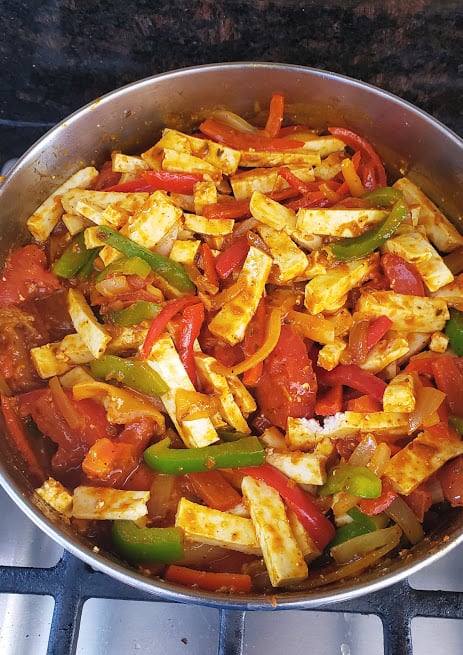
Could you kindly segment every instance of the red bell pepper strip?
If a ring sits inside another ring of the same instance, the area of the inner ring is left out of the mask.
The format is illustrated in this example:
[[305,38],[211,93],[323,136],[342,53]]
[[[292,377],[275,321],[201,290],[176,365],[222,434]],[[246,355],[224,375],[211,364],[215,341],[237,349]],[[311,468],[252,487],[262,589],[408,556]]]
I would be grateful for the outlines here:
[[387,383],[371,373],[362,369],[357,364],[340,364],[330,371],[324,369],[318,368],[317,373],[317,377],[321,385],[332,386],[338,384],[348,386],[370,396],[381,403]]
[[207,243],[203,241],[199,248],[200,262],[200,266],[206,279],[208,283],[216,287],[220,286],[219,285],[215,263],[215,259],[211,249]]
[[438,389],[446,394],[446,401],[451,413],[459,417],[463,417],[463,405],[462,401],[463,395],[463,374],[458,364],[458,358],[447,355],[443,355],[432,360],[431,367],[435,382]]
[[104,188],[105,191],[128,192],[146,192],[150,193],[159,190],[190,195],[194,193],[194,185],[204,179],[202,173],[194,173],[172,172],[160,170],[142,171],[139,178]]
[[186,474],[188,479],[192,484],[194,490],[202,500],[208,507],[222,511],[227,511],[240,504],[241,500],[241,496],[222,474],[219,470],[211,470]]
[[289,508],[294,511],[316,545],[320,550],[324,549],[334,536],[335,532],[334,526],[318,507],[314,503],[306,492],[285,475],[267,463],[257,467],[244,467],[239,469],[240,473],[251,476],[267,484],[275,489],[281,496]]
[[247,593],[251,592],[251,578],[248,574],[228,573],[222,573],[207,571],[201,571],[173,564],[167,566],[164,577],[167,581],[215,592],[222,591],[226,592]]
[[192,304],[185,307],[176,336],[176,347],[183,365],[196,389],[197,386],[197,376],[194,358],[194,341],[198,338],[204,319],[204,306],[202,302],[197,302],[196,304]]
[[284,179],[290,186],[301,194],[305,195],[309,193],[318,189],[318,183],[314,185],[307,184],[291,171],[286,165],[278,169],[278,175]]
[[165,329],[169,321],[178,313],[190,305],[198,303],[198,296],[187,296],[165,302],[163,309],[154,319],[151,324],[140,351],[139,357],[143,360],[148,357],[154,344]]
[[270,103],[269,112],[265,127],[265,132],[268,137],[278,137],[284,115],[284,95],[275,92],[272,96]]
[[228,278],[232,273],[243,265],[249,250],[250,245],[245,235],[238,238],[227,248],[218,255],[215,260],[215,266],[219,278],[223,280]]
[[425,290],[422,278],[416,267],[395,253],[385,253],[381,258],[381,263],[385,276],[390,288],[397,293],[417,296],[421,297],[425,295]]
[[343,127],[329,127],[328,130],[332,135],[338,138],[355,150],[359,150],[372,161],[376,176],[377,186],[382,187],[387,186],[387,179],[384,167],[378,155],[370,143],[351,130]]
[[370,322],[367,331],[366,339],[367,351],[371,350],[385,335],[390,329],[392,325],[392,321],[388,316],[383,315],[378,317]]
[[46,477],[37,457],[28,440],[25,432],[23,424],[16,411],[14,398],[3,395],[1,397],[1,408],[7,431],[9,437],[25,463],[28,473],[32,475],[36,483],[42,484]]
[[339,384],[330,388],[317,398],[315,405],[315,414],[322,416],[331,416],[342,410],[343,400],[343,387]]
[[300,141],[263,136],[258,134],[253,134],[241,132],[219,121],[212,119],[207,119],[200,124],[199,128],[201,132],[214,141],[221,143],[238,150],[246,150],[253,149],[259,151],[269,151],[292,150],[303,147],[304,142]]
[[112,160],[108,160],[100,167],[98,175],[91,185],[91,190],[104,190],[108,187],[118,184],[121,177],[121,173],[112,170]]

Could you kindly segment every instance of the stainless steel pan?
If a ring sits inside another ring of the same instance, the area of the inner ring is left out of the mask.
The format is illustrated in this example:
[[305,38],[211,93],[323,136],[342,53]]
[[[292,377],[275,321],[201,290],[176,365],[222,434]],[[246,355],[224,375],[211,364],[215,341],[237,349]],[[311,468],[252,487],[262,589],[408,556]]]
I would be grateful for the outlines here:
[[[15,165],[0,188],[0,260],[4,259],[9,250],[27,240],[25,221],[42,200],[73,172],[84,164],[101,163],[114,148],[135,153],[155,142],[163,126],[186,128],[207,108],[225,107],[247,116],[255,115],[260,105],[265,108],[272,93],[278,91],[285,95],[288,110],[299,120],[322,128],[330,124],[343,124],[360,133],[373,143],[393,174],[408,174],[459,226],[463,219],[463,141],[438,121],[399,98],[366,84],[339,75],[304,67],[279,64],[246,62],[212,65],[185,69],[151,77],[118,89],[76,112],[46,134]],[[377,590],[398,581],[439,558],[463,541],[463,513],[457,510],[446,513],[433,533],[422,542],[396,559],[384,561],[380,567],[357,578],[309,592],[279,593],[271,600],[255,595],[237,597],[181,588],[163,581],[146,577],[122,564],[114,556],[99,552],[62,522],[52,511],[39,502],[15,453],[11,452],[4,434],[0,432],[0,482],[14,501],[43,531],[69,551],[95,568],[139,589],[173,600],[242,609],[306,608],[348,599]]]

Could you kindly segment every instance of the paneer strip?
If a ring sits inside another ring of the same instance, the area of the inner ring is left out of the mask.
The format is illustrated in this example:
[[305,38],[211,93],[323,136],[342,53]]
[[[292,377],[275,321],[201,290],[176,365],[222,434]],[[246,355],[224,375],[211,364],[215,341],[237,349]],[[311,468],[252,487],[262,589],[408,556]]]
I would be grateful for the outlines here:
[[308,265],[307,255],[299,248],[285,232],[276,230],[266,225],[258,225],[257,230],[262,239],[270,251],[274,264],[275,273],[272,271],[273,282],[277,284],[287,282],[303,275]]
[[379,263],[379,255],[375,253],[367,257],[338,265],[328,270],[325,274],[316,276],[306,284],[304,304],[311,314],[318,314],[324,311],[333,312],[337,311],[345,304],[348,292],[352,289],[359,286],[373,276],[378,271]]
[[345,143],[336,137],[327,135],[323,136],[314,136],[309,134],[305,135],[302,133],[298,132],[287,136],[286,138],[297,140],[303,140],[304,144],[303,149],[305,150],[317,152],[323,158],[335,152],[343,151],[345,147]]
[[51,507],[64,516],[70,517],[72,514],[73,497],[65,487],[58,481],[51,477],[49,477],[41,486],[34,491]]
[[222,171],[203,159],[194,156],[190,154],[169,149],[165,149],[162,164],[162,169],[169,172],[185,172],[205,174],[215,181],[219,183],[222,178]]
[[192,240],[177,240],[174,241],[169,257],[169,258],[180,263],[187,264],[193,264],[200,245],[200,241],[196,239]]
[[73,498],[73,507],[72,516],[78,519],[101,520],[127,520],[136,521],[147,514],[147,504],[150,494],[148,491],[128,491],[104,487],[95,487],[82,485],[75,488]]
[[308,569],[302,553],[292,532],[283,501],[276,490],[264,483],[249,476],[244,476],[242,483],[243,496],[248,505],[252,521],[261,547],[264,560],[272,585],[276,587],[304,580],[308,575]]
[[30,352],[31,358],[38,375],[43,379],[47,379],[52,377],[61,375],[65,373],[76,364],[86,364],[95,358],[79,334],[73,334],[67,335],[59,342],[55,342],[32,348]]
[[374,374],[384,370],[388,365],[404,357],[409,351],[409,343],[405,336],[391,331],[385,338],[380,340],[369,352],[364,362],[360,363],[361,368]]
[[217,371],[218,362],[215,358],[201,353],[196,353],[194,357],[196,368],[199,378],[206,393],[214,395],[218,402],[221,416],[228,424],[236,430],[245,434],[250,434],[251,431],[234,398],[227,381],[226,377]]
[[96,360],[103,355],[109,342],[111,341],[111,336],[103,326],[98,322],[86,300],[82,292],[76,289],[71,288],[68,292],[67,301],[68,310],[73,324],[76,331],[80,336],[90,352]]
[[314,419],[288,417],[287,424],[287,428],[285,436],[285,441],[288,448],[292,450],[310,450],[325,437],[321,436],[322,428],[320,424]]
[[416,403],[415,390],[415,381],[413,375],[406,373],[400,373],[390,381],[384,393],[383,400],[383,407],[384,411],[389,412],[397,411],[402,412],[413,412]]
[[363,233],[368,229],[379,223],[386,218],[388,212],[380,209],[352,208],[325,208],[321,209],[309,208],[302,208],[297,211],[296,228],[300,233],[311,235],[311,234],[327,236],[342,237],[352,237],[357,236]]
[[[263,194],[268,194],[290,187],[284,178],[278,174],[278,169],[255,168],[250,170],[241,171],[234,175],[230,179],[230,183],[233,190],[234,197],[238,200],[250,198],[253,192],[257,191]],[[310,182],[314,180],[314,173],[312,167],[302,166],[289,166],[291,172],[299,178],[303,182]]]
[[144,170],[149,170],[149,166],[141,157],[119,153],[112,153],[111,160],[112,158],[112,168],[113,172],[136,174]]
[[78,187],[82,189],[86,189],[98,175],[98,170],[93,167],[86,167],[76,172],[53,192],[35,211],[27,220],[27,228],[35,239],[40,242],[46,241],[62,216],[63,212],[63,206],[61,202],[61,198],[63,194],[70,190]]
[[147,192],[126,193],[105,191],[87,190],[78,188],[68,190],[63,196],[61,200],[64,210],[68,213],[79,213],[77,207],[79,203],[87,203],[94,206],[99,207],[103,210],[110,206],[132,213],[140,209],[149,196]]
[[447,461],[463,453],[463,440],[452,438],[436,437],[431,432],[423,431],[390,459],[384,471],[384,475],[390,479],[396,491],[401,494],[407,495],[413,492],[421,483],[425,481]]
[[452,282],[454,277],[449,268],[447,267],[442,258],[436,250],[420,232],[416,231],[399,234],[387,240],[383,246],[383,250],[398,255],[416,267],[429,291],[433,292]]
[[61,219],[68,231],[71,236],[74,236],[88,227],[93,224],[91,221],[80,215],[76,214],[70,214],[66,213],[62,215]]
[[349,411],[345,411],[326,418],[323,426],[315,419],[294,419],[289,423],[286,438],[289,447],[293,449],[308,450],[318,443],[328,439],[346,438],[371,433],[386,437],[407,436],[409,428],[408,413],[395,411],[391,412],[377,412],[365,413]]
[[260,555],[261,551],[252,520],[248,518],[206,507],[190,501],[183,497],[179,502],[174,525],[182,529],[186,538],[192,541],[226,548],[249,554]]
[[259,151],[251,150],[241,151],[241,155],[239,164],[241,168],[272,167],[283,166],[287,165],[316,166],[320,164],[321,160],[319,153],[301,149],[293,150],[271,151]]
[[392,291],[369,291],[361,294],[356,306],[356,311],[372,318],[385,315],[392,320],[392,329],[405,332],[432,332],[442,330],[450,316],[445,300],[435,297],[420,297],[396,293]]
[[209,329],[212,334],[233,346],[243,340],[248,325],[256,310],[265,288],[272,264],[272,258],[258,248],[251,246],[236,283],[240,287],[240,292],[237,296],[225,303],[221,309],[210,322]]
[[82,200],[77,203],[76,208],[77,213],[83,217],[98,225],[106,225],[111,227],[118,228],[125,224],[128,220],[129,214],[126,210],[114,207],[113,205],[109,205],[104,209],[97,205]]
[[335,337],[332,342],[324,345],[318,352],[317,361],[318,366],[326,370],[331,371],[341,362],[343,353],[347,350],[347,342],[343,339],[339,337]]
[[289,510],[287,513],[290,526],[299,548],[301,551],[306,562],[309,563],[319,557],[322,553],[299,520],[297,516],[293,511]]
[[200,215],[186,213],[184,216],[184,228],[194,233],[211,236],[225,236],[232,233],[234,225],[234,220],[225,218],[219,219],[209,219]]
[[240,152],[229,147],[211,140],[196,137],[170,128],[163,129],[162,138],[151,148],[141,155],[144,161],[148,163],[151,167],[156,168],[159,160],[159,154],[168,149],[193,155],[209,163],[227,175],[233,175],[238,167],[240,158]]
[[254,191],[250,200],[250,210],[253,217],[260,222],[276,230],[284,230],[290,235],[295,229],[296,221],[296,215],[294,211],[259,192],[260,191]]
[[440,298],[446,302],[449,306],[459,308],[457,309],[463,310],[463,272],[462,274],[457,275],[453,281],[432,294],[432,297]]
[[[284,452],[279,452],[269,448],[266,452],[266,462],[272,465],[294,481],[301,484],[307,484],[322,485],[326,480],[326,464],[330,451],[325,446],[320,443],[313,452],[302,452],[298,451]],[[334,449],[333,448],[330,441],[330,450]]]
[[423,225],[426,231],[427,236],[440,252],[449,252],[463,245],[463,236],[457,229],[427,196],[424,192],[409,179],[404,177],[396,181],[392,186],[403,192],[407,205],[419,205],[420,209],[419,218],[419,224]]
[[204,180],[195,184],[194,189],[194,213],[201,215],[203,208],[206,206],[217,202],[218,198],[217,188],[213,182],[209,180]]
[[142,207],[128,219],[127,236],[136,243],[152,250],[169,232],[176,225],[180,226],[183,212],[172,202],[167,194],[163,191],[155,191],[149,197]]
[[177,417],[176,394],[178,389],[194,391],[194,387],[182,363],[171,338],[167,334],[163,334],[155,343],[146,361],[160,376],[170,389],[161,398],[165,408],[186,446],[192,448],[206,446],[218,440],[218,435],[210,418],[200,418],[179,422]]

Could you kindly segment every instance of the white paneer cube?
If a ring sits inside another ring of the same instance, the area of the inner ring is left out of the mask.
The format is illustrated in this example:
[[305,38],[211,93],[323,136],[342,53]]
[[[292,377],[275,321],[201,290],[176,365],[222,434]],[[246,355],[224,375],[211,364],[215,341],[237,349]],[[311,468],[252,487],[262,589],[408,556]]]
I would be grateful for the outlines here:
[[88,187],[98,175],[98,170],[93,167],[86,167],[76,172],[53,192],[35,211],[27,220],[27,227],[31,234],[37,241],[44,242],[48,238],[60,219],[63,213],[63,206],[61,202],[61,198],[63,194],[70,190],[78,187],[84,189]]
[[406,332],[430,332],[442,330],[450,316],[445,300],[437,297],[421,297],[396,293],[392,291],[370,291],[361,294],[356,306],[356,311],[366,316],[373,318],[385,315],[391,319],[392,323],[391,329]]
[[261,223],[279,231],[285,230],[290,234],[295,230],[296,224],[296,213],[291,209],[266,196],[262,193],[255,191],[252,195],[250,201],[250,210],[253,217]]
[[199,215],[186,213],[184,216],[184,228],[194,233],[209,236],[225,236],[232,233],[234,225],[234,219],[221,218],[211,219]]
[[307,578],[308,574],[307,564],[292,531],[283,502],[277,491],[263,482],[249,476],[245,476],[242,482],[242,489],[243,495],[248,505],[252,521],[261,547],[264,560],[271,582],[274,587],[301,581]]
[[375,374],[384,370],[390,364],[405,356],[409,351],[409,342],[404,336],[391,330],[386,337],[382,339],[369,351],[365,361],[359,365],[362,369]]
[[272,264],[272,258],[258,248],[251,246],[248,253],[236,283],[240,289],[240,293],[234,298],[225,303],[221,309],[213,318],[209,324],[209,329],[212,334],[233,346],[243,340],[248,324],[254,315],[265,288]]
[[338,237],[352,237],[357,236],[384,220],[387,215],[386,211],[378,209],[334,208],[302,208],[297,211],[296,229],[303,234],[312,235],[310,234]]
[[400,373],[390,381],[385,391],[383,398],[383,409],[387,412],[413,412],[416,403],[415,390],[415,380],[412,374],[406,373]]
[[273,449],[267,449],[266,454],[266,462],[270,464],[279,470],[292,480],[301,484],[307,484],[322,485],[326,480],[326,466],[327,456],[316,451],[311,453],[297,451],[283,452],[273,451]]
[[318,314],[324,311],[334,312],[340,309],[345,303],[348,291],[361,285],[373,276],[378,271],[379,257],[376,253],[367,257],[337,265],[324,274],[316,276],[306,284],[304,303],[311,314]]
[[319,350],[317,358],[317,364],[326,370],[332,370],[340,363],[343,353],[347,347],[347,343],[341,338],[335,337],[331,343],[326,344]]
[[251,431],[235,400],[231,391],[226,377],[217,371],[218,362],[214,357],[206,355],[202,353],[196,353],[194,357],[196,368],[199,378],[206,393],[213,394],[217,400],[220,408],[220,414],[227,424],[236,430],[245,434],[250,434]]
[[245,553],[257,555],[261,555],[261,549],[252,520],[248,518],[214,509],[192,502],[183,497],[179,502],[175,522],[176,527],[182,528],[186,538],[192,541],[218,546]]
[[111,336],[103,326],[98,322],[86,300],[82,292],[76,289],[71,288],[68,292],[67,301],[68,310],[74,327],[95,359],[100,358],[104,353],[108,344],[111,340]]
[[283,231],[278,231],[266,225],[257,226],[257,231],[268,248],[273,260],[275,271],[272,275],[272,279],[276,284],[288,282],[303,275],[308,265],[307,255],[295,244],[287,233]]
[[410,205],[417,205],[420,207],[419,218],[419,224],[423,225],[426,231],[427,236],[440,252],[449,252],[458,247],[463,246],[463,236],[456,228],[426,195],[422,190],[409,179],[404,177],[396,181],[392,186],[403,192],[406,202]]
[[100,520],[125,520],[136,521],[148,514],[147,505],[150,495],[149,491],[130,491],[115,489],[108,487],[95,487],[82,485],[75,488],[73,498],[73,505],[72,516],[79,519]]
[[128,237],[135,242],[149,249],[153,249],[175,225],[180,225],[183,212],[173,203],[165,192],[161,191],[154,191],[145,203],[128,221]]
[[34,491],[49,505],[58,512],[67,517],[72,516],[73,497],[65,487],[58,481],[51,477],[49,477],[41,486]]
[[285,439],[287,447],[292,450],[311,450],[317,443],[323,439],[321,433],[322,429],[320,424],[314,419],[288,417]]
[[165,148],[162,163],[162,169],[171,172],[184,172],[197,173],[207,175],[214,181],[219,182],[222,178],[222,171],[203,159],[187,153]]
[[196,239],[194,240],[180,240],[178,239],[174,241],[169,257],[169,258],[183,264],[193,264],[200,245],[200,241]]
[[417,230],[400,234],[391,238],[386,241],[383,247],[384,251],[396,254],[415,266],[421,276],[429,291],[434,292],[453,281],[454,277],[440,255],[424,236]]
[[31,358],[38,374],[42,379],[46,379],[64,374],[73,366],[77,364],[86,364],[95,358],[79,334],[74,334],[67,335],[59,342],[55,342],[32,348],[30,352]]
[[425,481],[447,461],[463,453],[463,441],[459,439],[437,439],[430,433],[424,430],[391,458],[385,468],[384,473],[391,480],[396,491],[401,494],[407,495],[414,491],[421,483]]
[[181,361],[170,336],[163,333],[155,343],[146,361],[160,376],[170,389],[160,397],[165,408],[186,446],[192,448],[206,446],[218,440],[218,435],[210,418],[201,418],[179,421],[177,416],[176,393],[178,389],[194,391],[194,387]]
[[149,170],[149,167],[141,157],[116,152],[111,155],[112,163],[112,169],[114,172],[134,174],[140,173],[142,171]]
[[[285,189],[289,187],[288,183],[278,173],[278,169],[255,168],[250,170],[242,171],[231,177],[230,181],[233,191],[234,197],[238,200],[250,198],[253,192],[257,191],[263,194],[267,194]],[[291,172],[303,182],[310,182],[314,180],[314,173],[312,167],[295,166],[289,166]]]

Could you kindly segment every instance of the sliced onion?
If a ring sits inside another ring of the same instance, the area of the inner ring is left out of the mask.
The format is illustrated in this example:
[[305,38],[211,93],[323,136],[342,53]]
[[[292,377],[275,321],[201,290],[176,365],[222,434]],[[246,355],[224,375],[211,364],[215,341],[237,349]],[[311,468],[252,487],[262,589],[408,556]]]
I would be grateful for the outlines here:
[[72,429],[83,430],[85,423],[85,419],[83,415],[79,413],[65,392],[58,378],[54,377],[49,380],[49,386],[53,400],[57,408],[71,428]]
[[369,463],[377,447],[377,443],[376,440],[372,434],[365,434],[354,450],[348,461],[349,465],[354,466],[367,466]]
[[413,511],[405,501],[399,495],[385,511],[386,514],[400,526],[408,540],[413,544],[420,542],[424,537],[424,531],[421,524]]
[[416,400],[415,407],[409,416],[409,432],[410,434],[421,426],[428,426],[434,424],[440,420],[436,413],[438,409],[446,397],[446,394],[433,387],[418,386],[416,393]]
[[258,132],[258,129],[243,118],[237,114],[231,111],[224,109],[217,109],[211,112],[211,117],[241,132],[249,133],[254,134]]
[[118,294],[130,292],[132,290],[129,284],[125,275],[114,275],[116,276],[111,276],[100,281],[95,284],[96,290],[102,295],[106,297],[111,297]]
[[379,477],[381,477],[390,459],[391,455],[391,450],[389,446],[386,442],[380,442],[377,446],[375,450],[372,455],[371,459],[369,463],[368,468]]
[[355,537],[345,542],[332,547],[330,552],[337,564],[341,565],[366,556],[367,554],[387,546],[397,545],[399,540],[397,526],[381,529]]

